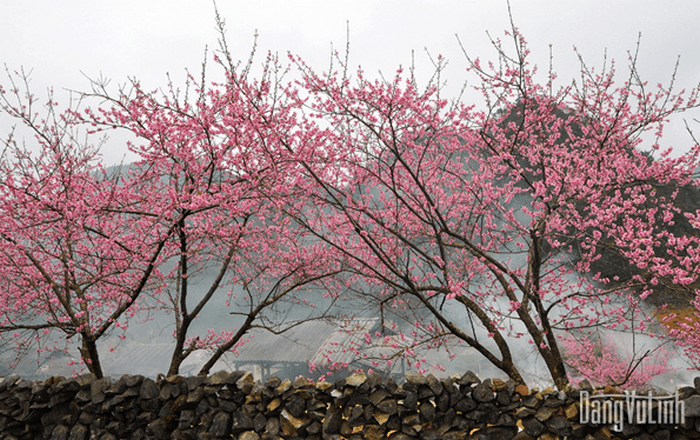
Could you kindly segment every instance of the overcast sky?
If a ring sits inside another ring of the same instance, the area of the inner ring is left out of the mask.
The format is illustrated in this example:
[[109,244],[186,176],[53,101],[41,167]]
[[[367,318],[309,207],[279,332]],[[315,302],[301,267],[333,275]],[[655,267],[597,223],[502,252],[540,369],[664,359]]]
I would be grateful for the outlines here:
[[[205,47],[216,48],[213,3],[209,0],[23,0],[0,0],[0,61],[13,70],[21,67],[32,70],[32,88],[37,93],[44,93],[47,87],[87,90],[89,82],[82,76],[111,78],[114,84],[123,83],[129,77],[138,77],[148,89],[165,86],[167,72],[179,83],[183,80],[185,69],[198,73]],[[455,91],[468,78],[464,71],[466,64],[455,34],[459,36],[470,55],[485,58],[494,56],[486,32],[499,37],[509,25],[506,2],[498,0],[424,1],[310,1],[258,1],[218,0],[218,8],[228,27],[228,38],[234,58],[247,59],[257,29],[259,56],[270,50],[282,55],[289,52],[300,56],[319,71],[328,65],[331,45],[343,51],[346,40],[346,22],[350,29],[350,62],[352,66],[361,65],[370,75],[380,71],[390,75],[399,65],[410,66],[412,50],[420,79],[432,70],[425,48],[433,55],[443,54],[450,62],[445,77]],[[652,83],[668,82],[676,59],[680,54],[680,68],[677,79],[678,88],[690,88],[700,80],[700,48],[697,28],[700,18],[700,2],[695,0],[586,0],[511,0],[514,20],[530,44],[533,60],[546,70],[549,56],[549,44],[553,46],[554,66],[562,82],[570,82],[577,72],[578,63],[572,49],[575,45],[590,65],[600,66],[607,47],[608,57],[617,59],[621,80],[626,61],[626,51],[633,50],[641,32],[640,73]],[[681,149],[690,142],[681,120],[674,120],[666,141]],[[117,162],[124,152],[123,142],[114,140],[104,152],[106,163]],[[0,121],[3,136],[9,127],[6,121]]]

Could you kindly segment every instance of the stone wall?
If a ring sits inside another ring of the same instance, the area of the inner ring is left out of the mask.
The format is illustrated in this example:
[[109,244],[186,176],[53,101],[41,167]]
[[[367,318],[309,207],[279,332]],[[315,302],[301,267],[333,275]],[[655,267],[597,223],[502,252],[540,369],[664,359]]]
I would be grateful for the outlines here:
[[32,382],[14,376],[0,379],[0,439],[19,439],[113,440],[120,439],[198,439],[231,438],[242,440],[301,439],[311,440],[330,439],[443,439],[447,440],[476,439],[660,439],[700,438],[700,396],[695,386],[679,389],[679,398],[684,399],[686,419],[684,425],[624,425],[623,432],[613,432],[609,426],[580,425],[580,390],[574,388],[565,391],[529,389],[525,386],[495,379],[482,381],[469,371],[460,378],[439,380],[431,375],[408,374],[400,387],[392,378],[356,373],[335,383],[310,384],[304,379],[282,381],[274,377],[260,385],[247,372],[222,372],[206,377],[171,377],[154,380],[140,376],[125,376],[115,381],[85,375],[70,379],[58,377]]

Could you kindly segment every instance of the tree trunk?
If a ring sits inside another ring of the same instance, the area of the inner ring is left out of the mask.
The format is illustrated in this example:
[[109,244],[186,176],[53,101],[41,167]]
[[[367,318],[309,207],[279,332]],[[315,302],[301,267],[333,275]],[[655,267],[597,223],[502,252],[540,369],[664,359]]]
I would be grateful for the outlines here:
[[82,334],[82,347],[78,349],[82,358],[90,373],[94,374],[96,378],[100,379],[104,377],[99,358],[96,342],[90,335]]
[[543,356],[548,369],[556,387],[560,390],[564,390],[565,387],[570,384],[569,380],[567,375],[565,366],[561,358],[553,355],[551,351],[547,350],[548,354]]
[[185,226],[184,212],[177,225],[178,236],[180,245],[180,256],[177,285],[180,303],[179,308],[175,313],[180,314],[180,320],[176,320],[176,345],[174,349],[168,373],[168,376],[179,374],[179,369],[181,364],[184,359],[184,345],[190,323],[194,317],[189,314],[187,310],[188,290],[188,246],[187,235],[184,230]]
[[220,346],[212,356],[199,371],[198,375],[205,376],[209,374],[211,369],[217,361],[241,339],[251,327],[253,322],[259,311],[259,309],[253,313],[249,314],[244,324],[239,329],[235,335],[226,343]]
[[[190,316],[183,316],[181,324],[176,336],[176,345],[173,352],[168,372],[168,376],[179,374],[179,369],[186,356],[185,348],[184,346],[189,326],[192,320]],[[191,350],[187,351],[191,353]]]
[[168,371],[167,376],[170,376],[179,374],[179,369],[181,364],[183,360],[182,351],[183,346],[178,343],[173,351],[173,353]]

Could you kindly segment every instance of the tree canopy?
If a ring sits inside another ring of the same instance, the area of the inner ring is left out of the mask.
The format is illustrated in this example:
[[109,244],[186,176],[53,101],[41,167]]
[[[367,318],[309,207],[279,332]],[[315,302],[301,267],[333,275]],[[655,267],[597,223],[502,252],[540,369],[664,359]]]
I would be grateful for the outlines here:
[[[376,365],[407,357],[419,371],[427,365],[424,350],[446,348],[456,339],[477,352],[516,382],[524,382],[513,344],[529,344],[559,389],[569,383],[564,346],[588,343],[588,331],[601,328],[645,332],[654,322],[639,303],[660,284],[677,286],[695,294],[699,261],[698,214],[686,199],[694,197],[699,148],[696,142],[682,156],[672,157],[656,143],[646,144],[647,134],[660,134],[669,116],[697,106],[699,88],[684,94],[662,85],[652,91],[639,77],[632,55],[625,80],[617,80],[615,68],[598,72],[581,62],[581,80],[558,88],[552,71],[542,81],[528,61],[529,47],[516,28],[506,33],[510,49],[494,41],[498,63],[484,66],[478,58],[468,60],[485,102],[478,105],[442,97],[439,62],[434,79],[421,88],[410,73],[399,69],[392,79],[370,78],[361,69],[351,74],[342,58],[322,74],[292,55],[287,64],[269,54],[258,77],[232,61],[221,20],[221,49],[214,59],[224,75],[218,83],[189,77],[183,93],[172,83],[165,91],[145,92],[136,80],[114,93],[97,81],[78,106],[62,110],[51,100],[45,117],[36,113],[37,98],[16,85],[23,77],[9,74],[10,87],[1,89],[3,111],[34,130],[38,156],[8,138],[0,170],[0,286],[0,331],[22,348],[34,342],[80,336],[82,357],[91,373],[102,376],[96,341],[114,330],[129,336],[128,322],[144,310],[174,315],[176,341],[169,373],[176,374],[182,361],[197,349],[213,353],[201,372],[206,374],[218,357],[242,343],[244,334],[257,325],[279,333],[295,323],[282,319],[284,307],[306,307],[305,320],[328,317],[327,311],[308,307],[307,289],[317,289],[330,301],[351,300],[373,316],[380,316],[388,332],[365,335],[365,343],[385,347]],[[80,140],[79,130],[95,136],[110,129],[126,130],[138,139],[127,147],[140,158],[126,173],[106,173],[95,146]],[[224,298],[232,313],[244,317],[242,327],[192,335],[192,323],[213,298]],[[192,297],[187,287],[206,271],[214,272],[202,297]],[[638,353],[609,369],[639,365]],[[611,260],[626,268],[626,274],[611,272]]]

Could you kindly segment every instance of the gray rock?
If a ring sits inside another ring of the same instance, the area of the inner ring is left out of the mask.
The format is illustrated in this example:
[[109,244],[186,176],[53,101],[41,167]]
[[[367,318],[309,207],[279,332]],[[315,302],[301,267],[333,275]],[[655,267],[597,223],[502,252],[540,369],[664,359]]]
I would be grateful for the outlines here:
[[357,387],[358,387],[365,383],[367,379],[367,376],[362,372],[358,372],[353,374],[346,379],[345,384],[346,386]]
[[164,378],[164,381],[169,384],[178,384],[184,380],[184,377],[180,375],[174,374],[175,375],[170,375]]
[[594,391],[593,387],[590,382],[586,379],[585,379],[580,382],[579,383],[579,388],[583,390],[587,391],[590,393]]
[[253,423],[254,429],[257,432],[262,432],[266,426],[267,420],[266,416],[261,413],[257,413],[253,419]]
[[322,432],[325,434],[335,434],[339,433],[341,425],[343,420],[342,413],[336,406],[332,406],[328,409],[326,417],[323,423],[323,427]]
[[[78,383],[75,379],[61,379],[51,388],[51,392],[53,393],[74,392],[80,389],[80,385]],[[0,387],[0,391],[2,391],[2,387]]]
[[566,418],[566,417],[560,414],[557,414],[548,419],[545,423],[549,431],[561,437],[567,437],[571,436],[572,432],[572,427],[570,423]]
[[377,405],[383,400],[391,394],[387,390],[383,388],[379,388],[374,391],[370,394],[369,399],[372,404]]
[[247,394],[251,392],[255,386],[255,382],[253,377],[251,373],[246,373],[238,379],[235,383],[239,390],[240,390]]
[[51,396],[50,398],[48,407],[53,408],[57,406],[62,403],[72,400],[70,393],[66,392],[62,392],[64,393],[58,393]]
[[144,378],[142,375],[136,375],[132,376],[127,376],[125,381],[128,388],[129,387],[135,387],[139,385],[140,385]]
[[409,435],[403,432],[397,432],[393,434],[392,434],[390,438],[390,440],[412,440],[416,439],[416,435]]
[[238,438],[238,440],[260,440],[260,436],[254,431],[246,431],[241,434]]
[[471,438],[474,440],[511,440],[517,432],[517,427],[486,427],[488,428],[481,429],[473,434]]
[[106,396],[105,396],[104,392],[110,385],[110,380],[106,378],[102,378],[97,380],[92,381],[90,385],[90,391],[91,399],[93,404],[97,404],[103,402]]
[[700,395],[694,395],[684,401],[685,403],[685,417],[696,417],[700,416]]
[[360,426],[364,425],[366,421],[364,417],[364,409],[359,405],[355,405],[352,409],[348,418],[348,422],[351,427]]
[[195,423],[196,419],[195,412],[190,410],[185,410],[180,413],[178,428],[184,430],[191,428]]
[[188,438],[182,430],[178,428],[174,430],[171,434],[171,440],[189,440]]
[[469,387],[473,384],[477,384],[481,382],[481,381],[476,374],[471,371],[468,371],[457,381],[458,385],[463,386]]
[[399,407],[397,401],[394,399],[388,399],[384,400],[377,405],[377,409],[387,414],[392,415],[397,413]]
[[74,379],[76,383],[81,387],[79,388],[85,388],[89,386],[95,379],[95,376],[92,374],[86,374],[78,376]]
[[405,376],[406,383],[411,384],[418,386],[423,385],[428,383],[428,381],[426,377],[420,374],[412,372],[408,372]]
[[522,419],[522,424],[525,432],[529,435],[536,437],[543,433],[546,429],[545,425],[539,421],[535,418],[530,416]]
[[286,408],[289,412],[293,416],[298,418],[303,416],[306,409],[306,405],[305,401],[298,396],[294,395],[296,396],[291,396],[289,400],[285,404]]
[[88,435],[89,431],[87,427],[81,424],[76,424],[71,430],[69,435],[68,440],[86,440]]
[[466,434],[462,431],[451,431],[445,433],[441,435],[441,440],[463,440],[466,438]]
[[437,431],[430,429],[426,430],[421,432],[421,440],[440,440],[441,436],[440,435]]
[[268,420],[265,426],[265,432],[270,434],[274,436],[278,436],[280,429],[279,419],[277,417],[273,417],[269,419]]
[[52,440],[68,440],[68,436],[70,432],[69,428],[61,424],[59,424],[52,430],[51,439]]
[[228,384],[228,380],[231,375],[229,372],[222,370],[209,376],[204,380],[204,384],[209,385],[223,385]]
[[123,425],[119,423],[119,422],[115,420],[107,424],[105,427],[106,430],[112,432],[121,432],[123,429]]
[[390,393],[394,393],[397,389],[398,385],[392,377],[387,377],[382,379],[382,386],[387,389]]
[[198,403],[204,396],[204,391],[202,387],[199,387],[192,391],[187,395],[187,400],[185,401],[189,404]]
[[509,405],[511,402],[511,397],[512,393],[508,393],[507,390],[501,390],[496,393],[496,400],[499,405],[504,406]]
[[469,419],[474,420],[480,423],[491,424],[495,424],[497,421],[499,416],[499,412],[495,405],[488,403],[480,403],[477,408],[466,415]]
[[472,398],[478,402],[489,402],[495,400],[495,394],[492,389],[491,385],[490,380],[485,380],[477,385],[472,392]]
[[517,424],[517,419],[512,415],[508,413],[501,413],[498,417],[497,421],[496,421],[495,425],[500,426],[516,426]]
[[535,413],[535,418],[541,422],[543,422],[547,420],[551,417],[558,412],[558,409],[553,407],[543,406]]
[[661,429],[653,433],[653,436],[655,440],[671,440],[671,433],[670,431],[665,429]]
[[635,424],[627,423],[626,419],[624,425],[623,423],[622,435],[627,437],[630,438],[641,432],[641,430],[639,426]]
[[178,397],[180,394],[180,387],[176,384],[165,382],[160,390],[159,397],[160,399],[165,401],[173,397]]
[[539,399],[535,396],[531,396],[523,401],[523,405],[528,408],[539,409],[543,404],[543,400]]
[[420,418],[422,422],[432,422],[435,418],[436,412],[435,407],[432,403],[428,401],[429,402],[423,402],[419,407]]
[[677,392],[680,400],[684,400],[690,397],[691,396],[696,394],[696,391],[694,387],[687,386],[678,388]]
[[[303,381],[271,379],[263,387],[246,372],[220,372],[208,377],[183,378],[179,376],[163,377],[157,383],[142,376],[124,376],[116,382],[87,375],[71,380],[60,378],[31,382],[19,377],[0,380],[0,419],[0,438],[41,438],[62,440],[171,439],[191,439],[240,438],[270,440],[301,437],[313,440],[346,438],[350,440],[409,439],[436,439],[463,440],[469,438],[531,440],[535,438],[604,438],[603,428],[579,424],[577,389],[567,389],[566,393],[547,390],[525,395],[506,382],[479,381],[474,373],[465,373],[459,381],[409,374],[404,388],[378,375],[358,374],[330,385],[316,386]],[[695,387],[700,384],[700,376],[693,386],[682,388],[687,422],[680,426],[637,426],[626,423],[620,437],[644,440],[683,440],[696,437],[700,429],[700,395]]]
[[418,397],[416,393],[410,392],[409,392],[404,400],[404,402],[403,406],[408,409],[413,410],[417,409],[418,405]]
[[206,378],[203,376],[191,376],[193,377],[188,377],[183,381],[186,386],[187,392],[191,392],[200,387]]
[[95,420],[95,415],[87,412],[81,412],[78,418],[78,423],[88,426],[92,424]]
[[274,388],[278,387],[281,383],[282,382],[279,377],[275,376],[272,376],[266,379],[265,386],[269,388]]
[[156,416],[157,415],[151,412],[142,412],[136,417],[136,421],[138,425],[141,425],[148,424],[154,420],[155,420]]
[[239,410],[232,413],[232,432],[236,433],[244,431],[252,430],[254,427],[252,418],[244,412]]
[[229,414],[223,412],[219,412],[214,416],[209,432],[212,436],[217,437],[225,437],[229,435],[230,429],[230,418]]
[[463,397],[455,406],[455,410],[460,412],[465,413],[469,412],[473,410],[477,407],[477,404],[472,398],[468,397]]
[[439,380],[442,385],[444,391],[451,394],[452,393],[457,389],[458,389],[456,385],[451,379],[447,378],[443,378]]
[[434,400],[439,411],[444,412],[448,411],[450,408],[450,398],[449,393],[445,392],[441,394]]
[[367,377],[367,383],[370,388],[373,389],[381,385],[383,379],[381,375],[375,372],[371,372]]
[[75,398],[76,401],[84,403],[84,402],[88,402],[92,400],[90,388],[86,388],[82,389],[76,393]]
[[149,400],[158,397],[160,394],[160,389],[156,383],[150,378],[143,379],[140,389],[140,393],[139,395],[141,399]]
[[[436,394],[433,390],[432,388],[427,385],[421,385],[418,390],[418,398],[419,400],[423,400],[431,398],[435,396],[436,396]],[[440,391],[442,391],[442,387],[440,385]]]
[[127,389],[126,380],[122,378],[122,379],[119,380],[108,386],[106,390],[103,392],[106,394],[112,395],[124,393],[123,392]]
[[293,387],[297,389],[302,388],[306,388],[310,387],[310,383],[309,382],[306,378],[302,376],[303,377],[298,377],[293,383]]

